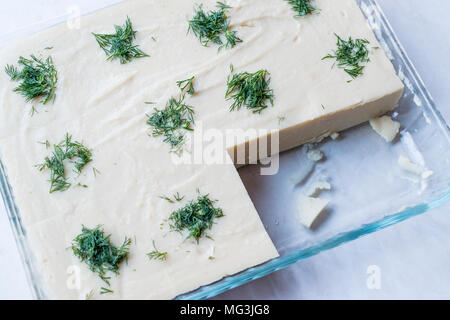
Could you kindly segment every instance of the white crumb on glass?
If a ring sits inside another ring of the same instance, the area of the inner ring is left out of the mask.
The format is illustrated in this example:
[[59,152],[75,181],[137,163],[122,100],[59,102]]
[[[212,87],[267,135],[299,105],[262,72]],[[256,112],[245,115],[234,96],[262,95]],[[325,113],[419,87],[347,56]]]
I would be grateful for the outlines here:
[[316,197],[321,191],[326,190],[331,190],[331,184],[325,181],[317,181],[313,183],[312,183],[305,193],[306,196],[311,197]]
[[335,132],[331,134],[330,137],[334,140],[339,139],[337,138],[341,135],[339,133]]
[[413,100],[415,104],[419,107],[422,107],[422,101],[419,96],[415,95],[414,94],[414,98]]
[[329,203],[329,200],[309,197],[302,195],[300,196],[299,211],[299,218],[301,223],[307,228],[311,228],[313,224]]
[[398,160],[398,162],[401,168],[406,171],[417,175],[422,175],[423,171],[424,171],[422,167],[412,162],[410,159],[403,156],[400,156]]
[[424,171],[421,175],[422,179],[428,179],[430,177],[434,174],[434,172],[430,170],[428,170]]
[[391,142],[394,140],[398,133],[400,128],[400,123],[391,119],[389,116],[383,116],[381,117],[369,120],[369,122],[373,130],[379,134],[386,142]]
[[323,159],[324,157],[324,155],[322,151],[313,149],[307,152],[307,155],[308,159],[312,161],[317,162]]

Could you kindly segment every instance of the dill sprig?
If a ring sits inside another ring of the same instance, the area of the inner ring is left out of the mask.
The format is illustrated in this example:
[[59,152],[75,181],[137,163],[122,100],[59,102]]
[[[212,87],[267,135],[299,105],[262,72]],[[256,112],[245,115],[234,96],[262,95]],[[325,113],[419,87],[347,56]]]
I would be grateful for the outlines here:
[[34,104],[31,109],[29,114],[30,114],[31,117],[35,115],[34,114],[38,113],[38,112],[35,107]]
[[58,81],[57,72],[54,66],[51,56],[44,60],[40,59],[33,55],[32,54],[30,60],[21,56],[18,60],[18,64],[22,66],[21,70],[12,65],[8,65],[5,67],[5,71],[12,81],[22,81],[13,91],[19,93],[24,96],[27,102],[37,98],[42,97],[41,103],[45,104],[50,100],[54,101],[57,82]]
[[174,203],[176,202],[170,198],[166,196],[160,196],[160,198],[167,201],[168,202],[173,204]]
[[184,196],[181,196],[178,191],[175,195],[174,193],[174,199],[178,202],[182,201],[184,198]]
[[185,80],[177,81],[177,86],[179,87],[183,94],[188,93],[189,95],[193,95],[195,92],[194,85],[193,87],[193,82],[195,78],[195,76],[193,76],[190,78]]
[[319,10],[318,9],[312,5],[313,0],[286,0],[292,7],[293,10],[297,13],[295,17],[302,17],[315,12]]
[[131,61],[133,58],[137,58],[148,57],[149,55],[145,53],[140,49],[139,50],[138,45],[133,45],[133,40],[135,39],[137,31],[133,30],[132,24],[130,19],[128,16],[123,26],[114,25],[115,33],[113,34],[102,34],[92,33],[100,47],[103,49],[107,56],[107,60],[111,60],[119,58],[121,65]]
[[101,287],[100,295],[101,294],[105,294],[114,293],[114,291],[110,289],[103,287]]
[[205,235],[205,231],[211,228],[215,219],[224,216],[222,209],[214,206],[216,201],[211,201],[208,195],[199,195],[196,201],[191,201],[183,207],[175,211],[170,215],[169,220],[171,221],[170,228],[175,231],[181,232],[187,230],[189,233],[186,239],[193,237],[198,243],[200,238]]
[[147,124],[153,128],[152,135],[155,136],[164,136],[164,142],[168,143],[171,147],[171,151],[175,152],[179,152],[185,142],[185,137],[183,131],[184,130],[192,131],[194,123],[194,111],[192,107],[184,103],[185,97],[183,93],[178,99],[171,97],[167,103],[165,108],[161,110],[155,108],[153,113],[148,117]]
[[237,32],[230,29],[230,25],[226,11],[232,7],[220,2],[217,2],[216,6],[219,10],[211,10],[207,12],[204,11],[202,5],[196,6],[194,10],[194,17],[189,22],[188,34],[191,30],[195,36],[198,37],[202,45],[206,47],[208,46],[210,42],[219,45],[219,50],[223,48],[233,48],[238,43],[243,41],[237,36]]
[[[321,60],[330,59],[335,59],[337,63],[337,66],[343,68],[346,73],[348,74],[354,79],[363,74],[365,66],[360,64],[366,63],[370,61],[369,57],[369,51],[367,46],[370,42],[365,39],[353,39],[351,37],[346,41],[336,34],[337,42],[337,50],[332,54],[326,56]],[[351,80],[347,81],[350,82]]]
[[[239,110],[244,106],[254,112],[252,113],[260,113],[268,106],[267,99],[273,107],[273,97],[274,99],[273,90],[269,87],[270,81],[270,73],[266,70],[260,70],[254,73],[245,72],[229,75],[227,81],[227,90],[225,96],[227,100],[234,99],[234,101],[230,108],[230,111]],[[233,66],[231,66],[231,71],[233,74]]]
[[45,145],[46,149],[50,148],[50,143],[47,139],[46,141],[41,142],[43,141],[36,142],[43,145]]
[[[46,157],[44,163],[37,166],[41,172],[45,169],[50,169],[50,193],[57,191],[66,191],[71,185],[66,176],[66,169],[64,163],[67,160],[71,162],[74,166],[74,171],[79,174],[80,174],[82,170],[88,163],[92,161],[92,152],[80,142],[72,141],[72,136],[67,133],[65,139],[61,142],[53,146],[53,151],[51,157]],[[48,149],[49,144],[47,140],[45,143]]]
[[106,272],[110,271],[118,276],[120,264],[124,261],[127,261],[131,239],[125,238],[123,244],[118,248],[113,245],[110,241],[111,235],[106,235],[99,225],[93,229],[89,229],[82,225],[82,233],[77,236],[72,242],[72,248],[74,255],[78,257],[81,261],[86,263],[91,271],[98,274],[103,281],[109,285],[109,280],[111,278],[106,276]]
[[168,253],[166,252],[160,252],[156,247],[154,239],[153,242],[153,246],[154,250],[146,254],[151,261],[152,259],[157,260],[163,261],[167,260]]

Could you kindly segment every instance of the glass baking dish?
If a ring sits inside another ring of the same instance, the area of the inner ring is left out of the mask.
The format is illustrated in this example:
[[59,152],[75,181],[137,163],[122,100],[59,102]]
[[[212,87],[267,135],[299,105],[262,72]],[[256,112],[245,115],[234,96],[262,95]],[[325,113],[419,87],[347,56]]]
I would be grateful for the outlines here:
[[[239,173],[272,240],[280,253],[280,257],[180,296],[179,299],[206,299],[288,266],[298,261],[400,222],[442,205],[450,200],[450,141],[449,128],[441,116],[428,92],[375,0],[356,0],[370,25],[405,85],[405,91],[392,116],[401,123],[401,131],[397,139],[391,144],[384,142],[370,127],[367,123],[342,132],[337,140],[327,139],[315,145],[326,154],[326,160],[317,164],[304,184],[294,187],[290,179],[301,170],[305,155],[304,146],[283,153],[280,157],[280,172],[273,176],[260,176],[258,165],[250,165],[239,169]],[[0,160],[0,189],[34,297],[38,299],[48,298],[27,240],[26,231],[23,227],[3,165]],[[312,230],[302,227],[297,216],[298,196],[308,188],[311,182],[324,178],[331,182],[332,190],[320,196],[330,200],[330,205]],[[69,16],[61,16],[0,37],[0,43],[4,44],[67,20]],[[404,156],[434,173],[431,177],[424,179],[401,169],[398,163],[399,156]],[[83,14],[100,9],[93,4]],[[107,4],[120,2],[112,0]]]

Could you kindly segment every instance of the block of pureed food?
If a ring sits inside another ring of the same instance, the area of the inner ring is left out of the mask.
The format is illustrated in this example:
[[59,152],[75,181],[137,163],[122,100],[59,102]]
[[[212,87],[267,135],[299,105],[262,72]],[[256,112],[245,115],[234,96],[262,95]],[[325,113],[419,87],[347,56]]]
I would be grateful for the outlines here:
[[[49,298],[123,298],[128,299],[171,298],[278,256],[277,251],[268,236],[229,156],[224,151],[224,161],[179,161],[172,151],[184,137],[183,154],[191,154],[189,148],[205,148],[212,140],[234,130],[257,132],[242,141],[225,139],[218,147],[228,151],[271,134],[271,130],[279,131],[279,145],[271,149],[282,151],[358,124],[393,109],[401,94],[403,87],[390,62],[376,40],[354,0],[318,0],[310,2],[318,9],[298,18],[289,2],[282,0],[233,0],[217,7],[215,1],[202,1],[204,7],[198,7],[195,0],[133,0],[82,17],[78,23],[60,24],[0,50],[0,64],[18,67],[0,75],[0,150],[18,210]],[[41,62],[51,56],[51,62],[57,72],[54,89],[30,100],[24,95],[29,88],[13,91],[29,75],[19,74],[24,65],[17,65],[19,56],[29,58],[33,54]],[[226,28],[220,40],[210,41],[206,47],[190,25],[200,9],[206,14],[225,14]],[[337,35],[344,41],[364,39],[362,46],[367,50],[354,77],[334,60],[337,55]],[[245,98],[242,106],[229,110],[237,98],[258,90],[256,86],[229,88],[233,75],[257,74],[262,70],[265,94],[256,107]],[[127,16],[137,34],[132,33],[132,45],[127,47],[135,58],[125,57],[120,64],[120,48],[107,47],[102,39],[111,45],[111,38],[97,35],[116,33],[115,25],[126,27]],[[185,129],[155,131],[168,114],[161,113],[168,101],[170,106],[192,106],[191,121],[184,119]],[[97,261],[93,247],[81,247],[81,236],[92,236],[99,225],[95,246],[102,242],[120,262]],[[181,93],[176,81],[192,78],[195,94]],[[211,217],[196,224],[182,214],[210,212]],[[253,160],[259,156],[249,155],[246,160]]]

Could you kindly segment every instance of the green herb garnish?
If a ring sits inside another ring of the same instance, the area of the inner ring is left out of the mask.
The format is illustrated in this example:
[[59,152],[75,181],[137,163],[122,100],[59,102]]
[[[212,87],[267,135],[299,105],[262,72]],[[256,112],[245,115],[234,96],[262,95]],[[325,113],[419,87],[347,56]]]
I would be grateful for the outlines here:
[[57,71],[54,66],[51,56],[50,56],[45,60],[40,59],[33,55],[32,54],[30,59],[27,59],[21,56],[18,60],[19,65],[23,66],[22,70],[19,71],[17,67],[10,65],[6,66],[5,71],[12,81],[21,81],[20,85],[13,90],[24,96],[27,102],[39,97],[42,97],[41,103],[45,104],[50,100],[54,101],[56,94],[55,96],[56,85],[58,80]]
[[148,253],[147,254],[147,255],[151,261],[153,259],[163,261],[167,260],[168,253],[166,252],[162,252],[158,251],[158,250],[155,245],[155,241],[153,241],[153,246],[154,250]]
[[101,294],[115,293],[114,292],[114,291],[110,289],[103,287],[101,287],[100,295]]
[[219,45],[219,50],[224,47],[227,48],[233,48],[238,43],[243,42],[237,35],[236,31],[230,30],[229,22],[226,11],[232,7],[220,2],[217,2],[216,6],[218,10],[212,10],[207,12],[203,11],[202,5],[197,6],[194,10],[194,17],[189,22],[188,33],[192,31],[195,36],[198,37],[202,45],[206,47],[208,46],[210,42]]
[[[336,59],[337,66],[343,68],[346,73],[348,74],[354,79],[363,74],[365,66],[361,65],[370,61],[369,56],[368,58],[369,52],[367,46],[370,42],[365,39],[352,39],[351,37],[346,41],[336,34],[337,42],[337,50],[333,53],[326,56],[321,60],[330,59]],[[347,81],[350,82],[351,80]]]
[[318,9],[312,5],[313,0],[286,0],[292,7],[293,10],[297,13],[295,17],[302,17],[315,12],[319,10]]
[[117,275],[119,274],[119,267],[122,262],[127,260],[131,239],[125,238],[123,244],[118,248],[113,245],[110,241],[110,235],[106,235],[99,225],[93,229],[89,229],[82,225],[82,233],[75,238],[72,243],[72,248],[74,255],[78,257],[81,261],[86,263],[91,271],[95,273],[98,273],[99,277],[109,285],[109,277],[106,277],[106,272],[109,271]]
[[100,172],[97,168],[93,167],[92,170],[93,168],[93,173],[96,178],[99,173],[100,175]]
[[155,136],[164,136],[164,142],[169,143],[173,152],[179,152],[185,142],[185,137],[183,133],[183,130],[193,131],[192,127],[194,124],[194,111],[192,107],[184,103],[185,96],[181,95],[178,99],[172,97],[167,103],[165,108],[161,110],[155,108],[153,113],[148,117],[147,124],[153,128],[152,135]]
[[175,204],[175,201],[166,196],[160,196],[161,199],[168,201],[168,202],[173,204],[174,202]]
[[[234,99],[234,101],[230,108],[230,111],[239,110],[244,106],[254,112],[252,113],[259,113],[267,108],[267,99],[273,107],[273,90],[269,88],[270,80],[270,73],[266,70],[260,70],[254,73],[243,72],[237,74],[229,75],[227,81],[227,90],[225,96],[226,100]],[[231,71],[233,74],[233,66],[231,66]]]
[[[80,142],[72,141],[72,137],[67,132],[65,140],[53,146],[53,152],[51,157],[46,157],[44,163],[37,166],[41,172],[45,169],[50,169],[50,193],[57,191],[65,191],[71,186],[66,175],[66,170],[64,165],[64,161],[69,160],[74,166],[74,171],[79,174],[80,174],[82,170],[88,163],[92,161],[92,152]],[[47,141],[45,146],[48,146]]]
[[195,92],[194,85],[193,87],[193,82],[195,78],[193,75],[191,78],[185,80],[177,81],[177,85],[181,90],[183,94],[186,93],[193,95]]
[[47,149],[50,147],[50,143],[47,139],[45,142],[38,142],[38,143],[46,146],[46,150]]
[[211,228],[215,219],[224,216],[222,209],[215,207],[214,205],[216,201],[211,201],[208,195],[199,196],[196,201],[192,201],[183,207],[175,211],[170,215],[169,220],[171,221],[170,228],[174,231],[183,232],[181,231],[187,230],[189,234],[186,239],[193,237],[198,243],[200,238],[205,235],[205,231]]
[[91,300],[93,298],[94,292],[92,289],[87,293],[86,292],[85,299],[86,300]]
[[103,49],[107,56],[107,60],[111,60],[119,58],[121,64],[129,63],[132,59],[137,58],[148,57],[148,55],[138,48],[138,45],[133,45],[133,40],[135,39],[137,31],[133,30],[132,24],[130,19],[131,18],[127,17],[125,24],[122,26],[115,25],[114,27],[116,32],[113,34],[102,34],[92,33],[101,48]]
[[174,194],[174,199],[178,202],[182,201],[184,198],[184,196],[182,196],[177,192],[178,193]]

